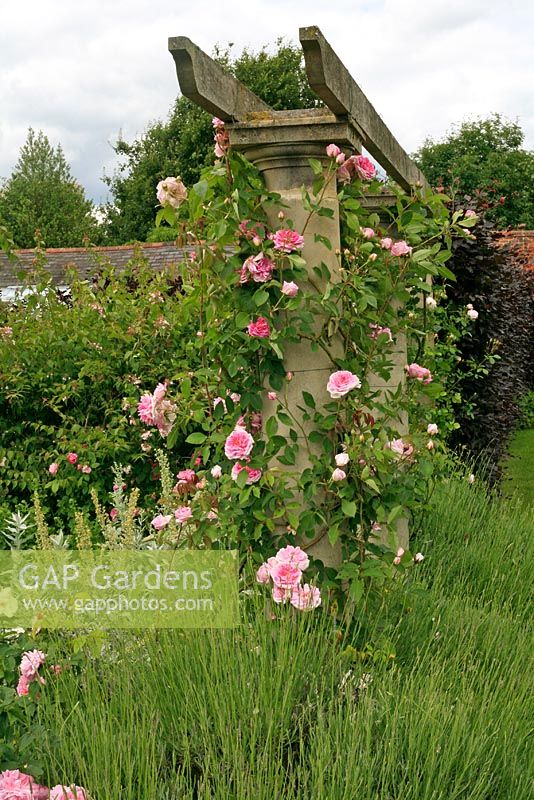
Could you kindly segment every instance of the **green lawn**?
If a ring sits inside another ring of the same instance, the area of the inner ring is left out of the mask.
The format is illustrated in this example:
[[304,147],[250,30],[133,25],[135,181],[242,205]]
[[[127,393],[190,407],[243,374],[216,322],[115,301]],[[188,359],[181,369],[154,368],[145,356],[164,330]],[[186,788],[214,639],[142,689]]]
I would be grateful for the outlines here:
[[505,465],[504,487],[507,495],[518,494],[525,503],[534,505],[534,429],[518,430],[513,438],[510,448],[510,456]]
[[[345,637],[324,614],[290,615],[271,622],[261,602],[244,614],[243,624],[235,631],[155,632],[117,637],[79,674],[67,670],[60,681],[44,685],[39,706],[40,736],[51,784],[67,777],[90,789],[92,800],[366,800],[529,800],[533,795],[533,772],[528,736],[532,729],[534,688],[531,669],[531,566],[534,554],[534,524],[531,513],[519,500],[495,501],[478,485],[457,477],[438,488],[431,513],[415,545],[425,554],[409,598],[399,584],[380,613],[369,615],[360,603],[352,633]],[[363,643],[369,642],[368,655],[362,655]]]

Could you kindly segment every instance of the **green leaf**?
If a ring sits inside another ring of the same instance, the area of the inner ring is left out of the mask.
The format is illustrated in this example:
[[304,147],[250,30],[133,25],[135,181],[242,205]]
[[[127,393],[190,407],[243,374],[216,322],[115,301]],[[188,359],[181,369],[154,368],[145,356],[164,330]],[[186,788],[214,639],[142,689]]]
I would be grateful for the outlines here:
[[253,298],[254,302],[256,306],[261,306],[269,300],[269,293],[262,288],[254,293]]
[[302,395],[305,405],[315,410],[316,406],[315,401],[313,397],[309,392],[303,390]]
[[323,171],[323,166],[322,164],[319,160],[311,158],[309,160],[310,167],[316,176],[322,175]]
[[186,438],[186,442],[192,444],[202,444],[207,438],[206,434],[200,432],[196,432],[191,434]]
[[351,518],[355,517],[357,512],[357,506],[354,501],[342,500],[342,510],[344,515]]
[[364,584],[360,579],[355,579],[350,582],[349,594],[352,599],[356,602],[360,601],[363,595],[364,591]]

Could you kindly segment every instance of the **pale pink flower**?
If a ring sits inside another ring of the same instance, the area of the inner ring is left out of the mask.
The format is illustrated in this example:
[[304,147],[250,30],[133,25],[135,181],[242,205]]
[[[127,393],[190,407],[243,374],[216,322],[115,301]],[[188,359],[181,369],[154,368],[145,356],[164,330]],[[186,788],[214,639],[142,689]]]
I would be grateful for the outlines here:
[[78,455],[74,452],[70,452],[67,456],[67,461],[71,464],[75,465],[78,459]]
[[247,473],[247,479],[246,484],[249,485],[258,482],[260,479],[262,474],[262,470],[250,468],[248,465],[242,465],[237,461],[233,466],[231,473],[231,478],[235,481],[242,470],[245,469]]
[[206,514],[208,520],[213,521],[214,521],[218,519],[218,514],[216,510],[214,509],[210,509],[210,510],[207,515]]
[[192,484],[196,483],[198,479],[196,474],[194,470],[190,468],[179,471],[177,474],[178,481],[181,483],[185,483]]
[[160,514],[151,520],[151,524],[155,529],[155,530],[159,531],[165,528],[170,522],[172,518],[172,515],[164,515]]
[[319,588],[305,584],[304,585],[295,587],[292,591],[290,602],[296,608],[301,611],[312,610],[321,605],[321,597]]
[[338,156],[337,156],[335,160],[338,165],[342,165],[345,161],[346,157],[344,153],[342,152],[340,152]]
[[258,317],[258,319],[254,322],[250,322],[247,328],[247,330],[250,336],[258,338],[268,338],[271,332],[269,324],[266,318],[262,317]]
[[428,369],[421,366],[414,362],[406,367],[407,373],[407,378],[415,379],[426,384],[430,383],[432,381],[432,377],[431,373]]
[[284,281],[281,291],[283,294],[291,298],[295,297],[299,291],[299,287],[296,283],[292,282],[288,282]]
[[152,425],[154,424],[154,420],[152,412],[152,394],[146,393],[142,395],[137,407],[138,414],[141,421],[147,424]]
[[69,786],[57,785],[50,790],[50,800],[88,800],[88,796],[85,789],[81,787],[73,785]]
[[433,296],[429,295],[428,295],[425,300],[425,304],[427,308],[431,311],[435,310],[437,306],[437,302]]
[[373,522],[371,526],[371,530],[376,533],[376,532],[380,532],[382,529],[382,527],[377,521]]
[[364,238],[369,239],[373,238],[375,235],[375,230],[369,227],[363,227],[365,228],[361,228],[361,233]]
[[282,229],[275,232],[273,239],[275,249],[284,253],[290,253],[296,250],[302,249],[304,242],[304,238],[296,231],[289,229]]
[[219,118],[215,116],[212,119],[212,125],[215,129],[220,128],[224,128],[225,126],[225,122]]
[[470,474],[468,477],[468,481],[471,485],[472,484],[474,483],[476,479],[474,474]]
[[433,423],[429,423],[427,427],[427,432],[429,436],[437,435],[439,430],[437,424]]
[[475,217],[477,216],[477,212],[475,210],[471,209],[467,209],[465,212],[465,217],[470,218]]
[[288,545],[277,552],[275,558],[277,562],[291,564],[299,568],[299,570],[304,571],[308,567],[310,562],[307,553],[297,546]]
[[354,155],[345,160],[338,171],[338,179],[343,182],[349,182],[352,178],[357,177],[364,180],[370,180],[375,176],[376,170],[373,164],[367,157],[360,155]]
[[326,153],[328,157],[332,158],[336,158],[341,154],[341,150],[340,149],[337,145],[332,143],[333,144],[329,144],[326,148]]
[[20,665],[20,672],[22,676],[32,681],[37,675],[38,670],[46,660],[46,655],[44,652],[34,649],[35,650],[23,652]]
[[287,602],[291,598],[292,592],[292,588],[286,589],[275,585],[272,589],[272,598],[275,603],[280,604]]
[[291,381],[293,378],[293,372],[289,371],[286,374],[286,379],[287,381]]
[[470,320],[474,321],[478,318],[479,314],[475,309],[472,308],[467,310],[467,315]]
[[219,479],[222,475],[222,469],[220,465],[215,465],[211,470],[211,474],[215,479]]
[[254,440],[251,434],[244,428],[237,426],[227,438],[224,446],[225,454],[229,459],[237,459],[246,458],[251,452],[254,445]]
[[380,245],[382,249],[385,249],[390,250],[393,244],[393,239],[389,237],[385,237],[380,240]]
[[253,432],[259,432],[262,427],[262,416],[261,412],[252,412],[250,415],[250,427]]
[[284,589],[292,589],[300,583],[302,576],[302,572],[299,567],[291,563],[277,561],[270,570],[270,575],[275,586]]
[[426,448],[427,450],[432,451],[435,447],[434,441],[431,438],[427,443]]
[[[31,680],[23,675],[21,675],[17,683],[16,692],[18,696],[24,696],[28,695],[29,691],[29,687]],[[1,793],[0,796],[1,799]]]
[[350,460],[349,456],[346,452],[342,452],[335,455],[335,462],[337,467],[342,467],[346,466],[349,462]]
[[399,256],[410,255],[412,251],[412,247],[409,246],[403,239],[394,243],[391,247],[390,251],[393,256]]
[[119,513],[118,509],[116,508],[112,508],[109,513],[109,515],[112,521],[116,519],[118,517]]
[[92,472],[92,468],[88,465],[83,465],[81,469],[82,473],[85,474],[89,474]]
[[192,509],[188,506],[180,506],[174,511],[174,515],[178,523],[183,523],[192,518],[193,514]]
[[159,203],[163,206],[171,207],[176,209],[182,204],[187,197],[187,189],[179,177],[168,177],[157,184],[157,198]]
[[48,470],[51,475],[55,475],[58,471],[60,465],[56,462],[54,462],[49,465]]
[[12,336],[13,332],[13,330],[11,326],[2,326],[4,327],[0,327],[0,334],[7,337]]
[[405,552],[404,548],[400,547],[399,547],[393,560],[394,565],[398,565],[401,563],[401,559]]
[[389,343],[393,341],[392,333],[390,327],[383,327],[377,324],[369,323],[369,327],[371,331],[368,336],[375,341],[381,334],[387,334]]
[[345,370],[333,372],[330,376],[327,385],[327,390],[333,399],[338,399],[344,396],[350,391],[361,387],[361,382],[357,375]]
[[377,258],[378,257],[376,253],[371,253],[368,258],[369,258],[370,261],[375,261]]
[[225,400],[221,397],[219,396],[214,398],[213,403],[213,408],[217,408],[217,405],[222,404],[225,411],[227,410]]
[[177,409],[176,405],[166,398],[167,384],[166,382],[157,385],[152,397],[152,415],[156,426],[162,437],[168,436],[176,417]]
[[241,268],[240,279],[241,284],[247,283],[250,278],[255,282],[261,283],[270,280],[275,266],[273,261],[260,252],[258,255],[248,257]]
[[272,401],[278,400],[277,399],[277,393],[273,391],[269,391],[267,394],[268,399]]
[[335,482],[339,482],[345,479],[346,479],[347,476],[345,471],[339,468],[336,468],[332,473],[331,479]]
[[21,772],[18,770],[7,770],[0,773],[0,800],[48,800],[49,794],[47,788],[36,783],[32,776]]
[[419,552],[415,554],[414,558],[414,562],[416,563],[420,563],[424,560],[425,556],[420,552]]
[[261,584],[265,584],[269,583],[270,578],[270,574],[268,566],[265,562],[259,568],[256,573],[256,581]]
[[400,439],[395,439],[387,443],[386,446],[389,449],[395,454],[400,457],[408,457],[412,455],[414,451],[413,446],[409,443],[404,442],[402,438],[398,438]]

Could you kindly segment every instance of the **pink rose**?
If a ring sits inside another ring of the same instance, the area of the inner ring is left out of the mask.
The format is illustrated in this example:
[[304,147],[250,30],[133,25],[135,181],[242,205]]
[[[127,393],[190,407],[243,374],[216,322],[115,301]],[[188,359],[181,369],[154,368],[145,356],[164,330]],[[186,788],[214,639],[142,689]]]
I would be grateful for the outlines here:
[[0,800],[48,800],[49,794],[47,788],[36,783],[30,775],[21,772],[18,770],[6,770],[0,774]]
[[357,376],[349,371],[344,370],[334,372],[330,376],[327,385],[327,390],[333,399],[338,399],[344,396],[350,391],[361,387],[361,382]]
[[375,232],[372,228],[368,227],[365,227],[361,229],[361,233],[364,238],[369,239],[373,238],[375,236]]
[[119,514],[119,512],[117,508],[112,508],[109,513],[109,515],[113,522],[118,516]]
[[268,399],[272,401],[278,400],[277,399],[277,393],[273,391],[269,391],[267,394]]
[[241,459],[249,456],[254,445],[254,440],[251,434],[244,428],[237,426],[227,438],[224,446],[225,454],[229,459]]
[[287,602],[291,598],[292,592],[292,588],[285,589],[275,585],[272,589],[272,598],[275,603],[279,604]]
[[348,454],[344,452],[335,455],[335,462],[337,467],[341,467],[346,466],[349,462],[350,459]]
[[233,467],[231,471],[231,478],[235,481],[242,470],[245,469],[247,473],[247,477],[246,484],[249,485],[257,482],[261,479],[262,471],[258,469],[253,469],[246,465],[242,465],[238,462],[236,462]]
[[175,177],[168,177],[164,180],[160,181],[157,185],[157,198],[159,203],[163,206],[178,208],[187,197],[187,189],[180,179]]
[[387,249],[387,250],[391,249],[391,248],[393,244],[393,240],[389,237],[385,237],[380,240],[380,245],[382,249]]
[[248,326],[247,330],[250,336],[258,338],[268,338],[271,332],[269,324],[266,318],[260,316],[255,322],[251,322]]
[[415,554],[414,558],[414,562],[417,563],[421,563],[424,559],[425,558],[423,554],[420,552],[419,552]]
[[427,431],[428,435],[432,436],[438,434],[438,428],[437,424],[433,423],[429,423],[427,427]]
[[141,396],[140,402],[138,404],[137,409],[139,417],[145,424],[153,425],[154,421],[152,411],[152,394],[146,393]]
[[475,217],[477,216],[477,212],[475,210],[471,209],[467,209],[465,213],[465,217],[470,218]]
[[250,276],[254,282],[265,282],[271,279],[273,270],[275,266],[274,262],[265,256],[263,252],[261,252],[255,256],[251,256],[247,258],[242,267],[240,275],[240,284],[248,283]]
[[195,484],[198,479],[196,474],[193,469],[188,468],[180,471],[177,474],[178,481],[182,484]]
[[155,530],[159,531],[165,528],[170,522],[172,518],[172,515],[165,515],[159,514],[151,521],[151,525],[155,528]]
[[71,464],[75,465],[78,459],[78,455],[74,452],[70,452],[67,456],[67,461]]
[[283,589],[292,589],[300,583],[302,576],[302,572],[296,565],[289,563],[277,561],[270,570],[270,575],[275,585],[276,586]]
[[177,409],[176,405],[166,398],[167,384],[166,382],[157,385],[152,396],[152,415],[156,426],[162,437],[168,436],[176,417]]
[[180,506],[174,511],[174,515],[178,523],[183,523],[192,518],[193,514],[191,508],[187,506]]
[[222,475],[222,469],[220,465],[215,465],[211,470],[211,474],[215,479],[219,479]]
[[321,598],[320,591],[317,587],[313,587],[307,584],[293,588],[290,600],[291,604],[297,609],[302,611],[316,609],[321,603]]
[[265,584],[269,583],[270,578],[270,574],[268,566],[265,562],[259,568],[256,573],[256,581],[261,584]]
[[326,148],[326,153],[328,157],[333,158],[337,158],[341,153],[341,151],[339,147],[335,144],[329,144]]
[[29,690],[29,686],[31,682],[31,680],[23,675],[21,675],[17,683],[16,692],[18,696],[24,696],[28,695]]
[[428,449],[426,450],[432,451],[435,447],[434,441],[431,438],[427,443],[426,448]]
[[412,455],[414,451],[414,449],[412,445],[403,441],[404,440],[400,438],[390,441],[385,446],[398,456],[401,457],[408,457]]
[[371,161],[366,157],[362,155],[352,156],[354,160],[354,166],[356,174],[363,180],[370,180],[376,175],[376,169]]
[[293,282],[288,282],[284,281],[281,291],[283,294],[291,298],[295,297],[300,289],[297,284]]
[[219,118],[215,116],[212,119],[212,125],[214,129],[223,128],[225,127],[225,122]]
[[285,253],[290,253],[296,250],[302,249],[304,242],[304,238],[296,231],[288,229],[283,229],[276,231],[273,238],[275,250]]
[[393,341],[391,329],[388,327],[383,327],[377,324],[369,323],[369,327],[371,331],[368,336],[375,341],[381,334],[387,334],[389,342]]
[[339,468],[336,468],[333,472],[331,478],[334,482],[339,482],[345,479],[346,479],[347,475],[346,475],[345,471]]
[[479,314],[475,309],[471,308],[467,310],[467,315],[470,320],[474,321],[478,318]]
[[394,565],[398,565],[401,563],[401,559],[405,552],[403,547],[399,547],[393,560]]
[[56,462],[54,462],[49,465],[48,470],[51,475],[55,475],[58,471],[60,465]]
[[368,260],[375,261],[377,258],[377,254],[375,253],[371,253],[368,258],[370,259]]
[[421,366],[416,363],[412,363],[406,367],[407,373],[408,378],[415,379],[426,384],[430,383],[432,381],[432,377],[431,373],[428,369]]
[[29,680],[33,680],[36,677],[38,670],[46,660],[46,655],[44,652],[34,649],[35,650],[24,652],[20,664],[20,671],[21,675]]
[[308,567],[310,562],[307,553],[297,546],[288,545],[278,551],[275,557],[276,561],[280,563],[286,563],[298,567],[299,570],[304,571]]
[[89,474],[92,472],[92,468],[88,465],[83,465],[81,469],[82,473],[85,474]]
[[50,790],[50,800],[88,800],[88,796],[85,789],[81,787],[73,785],[69,787],[61,785],[57,785]]
[[403,239],[394,243],[391,247],[390,251],[393,256],[398,256],[411,255],[412,249]]

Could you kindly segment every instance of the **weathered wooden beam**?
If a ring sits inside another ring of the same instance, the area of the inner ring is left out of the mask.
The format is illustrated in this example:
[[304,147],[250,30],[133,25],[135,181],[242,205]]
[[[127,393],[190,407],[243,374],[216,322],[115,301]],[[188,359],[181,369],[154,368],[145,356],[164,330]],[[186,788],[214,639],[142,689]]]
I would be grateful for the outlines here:
[[271,112],[270,107],[205,53],[187,37],[171,37],[168,41],[168,48],[175,62],[178,80],[182,94],[210,113],[226,121],[242,121],[250,112]]
[[348,115],[361,134],[363,145],[387,172],[392,177],[405,189],[417,183],[427,185],[425,177],[394,137],[365,95],[317,27],[313,26],[299,29],[299,37],[304,54],[306,69],[310,86],[314,91],[337,116]]

